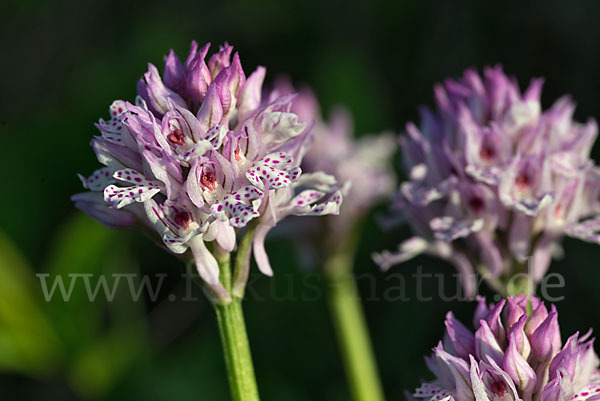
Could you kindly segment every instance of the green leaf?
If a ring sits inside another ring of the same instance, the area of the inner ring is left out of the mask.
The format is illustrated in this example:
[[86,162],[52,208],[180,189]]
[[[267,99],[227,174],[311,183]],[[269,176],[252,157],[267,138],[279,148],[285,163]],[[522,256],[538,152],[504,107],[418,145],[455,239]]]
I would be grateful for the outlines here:
[[6,235],[0,232],[0,299],[0,369],[19,372],[35,376],[51,374],[57,367],[63,357],[63,348],[44,310],[37,292],[34,274],[28,263],[19,250]]
[[77,356],[70,368],[68,376],[72,388],[82,397],[88,399],[94,399],[104,396],[130,369],[132,365],[144,352],[147,348],[144,336],[140,336],[144,331],[140,324],[129,324],[116,327],[94,342],[87,345]]
[[[69,348],[69,352],[73,352],[84,345],[94,337],[101,327],[104,302],[100,296],[92,302],[89,298],[82,277],[74,275],[91,274],[90,282],[93,288],[106,267],[107,262],[119,248],[119,239],[123,238],[119,233],[102,225],[81,213],[77,213],[61,227],[52,244],[50,254],[42,272],[49,274],[45,279],[49,291],[57,279],[62,281],[68,297],[63,297],[58,286],[48,302],[48,307],[62,339]],[[40,279],[38,286],[41,297],[43,292]],[[112,283],[109,276],[108,280],[109,288]],[[72,293],[67,293],[72,285]]]
[[[49,275],[46,279],[46,295],[48,295],[55,280],[62,279],[66,297],[56,288],[48,304],[56,326],[60,328],[60,334],[68,348],[68,360],[66,364],[67,379],[75,392],[84,399],[100,397],[109,392],[112,388],[132,366],[133,362],[149,354],[146,328],[144,324],[144,303],[132,301],[127,279],[118,279],[113,274],[126,274],[139,273],[137,266],[130,254],[127,234],[107,228],[86,216],[79,213],[65,223],[56,237],[44,271]],[[82,275],[87,275],[87,287]],[[100,284],[101,280],[105,280],[105,288]],[[134,277],[134,281],[138,281],[140,277]],[[96,295],[90,297],[90,291]]]

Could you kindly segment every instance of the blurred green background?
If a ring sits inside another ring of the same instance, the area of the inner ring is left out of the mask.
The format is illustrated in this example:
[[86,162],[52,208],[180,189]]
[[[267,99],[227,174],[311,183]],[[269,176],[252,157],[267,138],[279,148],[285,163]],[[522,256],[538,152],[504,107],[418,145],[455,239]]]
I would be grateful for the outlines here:
[[[577,120],[600,116],[600,24],[600,2],[539,0],[529,2],[431,1],[407,0],[385,1],[186,1],[173,4],[162,1],[99,2],[26,0],[1,2],[1,59],[0,134],[2,139],[0,217],[0,400],[227,400],[228,393],[216,323],[211,308],[196,289],[197,302],[180,302],[185,286],[181,264],[137,234],[109,230],[74,210],[68,196],[82,189],[75,173],[91,173],[98,165],[88,143],[96,131],[92,123],[105,116],[111,100],[134,98],[136,80],[146,69],[147,60],[159,65],[170,48],[184,55],[192,39],[217,45],[227,40],[239,50],[247,75],[258,65],[268,66],[268,82],[283,72],[315,89],[325,110],[338,103],[346,104],[354,114],[359,135],[390,128],[400,132],[406,121],[417,119],[417,105],[433,103],[432,85],[447,76],[457,76],[467,67],[500,63],[525,86],[532,76],[545,76],[544,106],[568,92],[578,101]],[[267,244],[277,276],[272,279],[253,273],[251,295],[245,305],[248,328],[263,400],[349,400],[342,369],[319,279],[300,268],[288,243],[276,236]],[[441,301],[436,282],[429,282],[423,292],[434,297],[430,302],[416,302],[412,276],[421,265],[426,273],[444,273],[448,295],[453,292],[452,267],[433,259],[419,258],[394,269],[406,277],[408,301],[382,301],[382,294],[399,283],[378,272],[368,256],[374,250],[389,249],[410,233],[405,229],[382,234],[371,219],[365,229],[356,263],[356,272],[373,276],[359,281],[388,400],[402,399],[402,391],[429,377],[422,358],[442,336],[444,314],[451,309],[469,323],[474,304]],[[558,303],[563,334],[600,327],[598,247],[566,240],[566,257],[550,269],[566,276],[565,299]],[[155,284],[160,274],[167,274],[157,300],[132,301],[125,286],[120,286],[113,302],[88,300],[82,287],[77,285],[70,302],[44,302],[36,273],[63,274],[75,273],[106,274],[115,273],[149,274]],[[179,295],[174,303],[167,299],[170,293]]]

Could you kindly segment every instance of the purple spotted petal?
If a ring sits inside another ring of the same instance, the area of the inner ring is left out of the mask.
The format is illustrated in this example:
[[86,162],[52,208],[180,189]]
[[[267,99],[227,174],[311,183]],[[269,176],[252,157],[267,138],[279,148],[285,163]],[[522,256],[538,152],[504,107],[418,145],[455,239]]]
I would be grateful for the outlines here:
[[252,219],[260,215],[257,208],[261,205],[259,199],[263,198],[263,192],[256,188],[251,186],[247,186],[225,197],[223,201],[218,201],[211,206],[211,213],[221,221],[228,221],[234,227],[243,227]]
[[104,139],[109,142],[119,145],[124,145],[125,143],[123,136],[126,132],[126,127],[124,126],[122,118],[127,110],[126,102],[120,100],[116,100],[111,105],[109,109],[111,119],[108,121],[101,119],[95,124]]
[[341,203],[342,205],[343,197],[341,190],[336,191],[326,198],[323,198],[325,194],[321,192],[317,197],[317,191],[308,190],[300,194],[292,200],[290,213],[299,216],[320,216],[329,214],[334,215],[339,214]]
[[259,161],[255,163],[253,167],[247,170],[246,177],[250,182],[263,191],[267,187],[273,189],[282,188],[291,185],[300,175],[301,171],[299,167],[289,168],[293,158],[284,153],[281,152],[268,155]]
[[84,188],[89,189],[93,191],[101,191],[108,185],[115,181],[112,175],[112,168],[105,167],[95,171],[92,175],[87,178],[79,174],[78,176],[82,182]]
[[137,185],[121,188],[114,185],[109,185],[104,190],[104,200],[112,204],[115,208],[119,209],[134,202],[145,202],[161,191],[160,187],[154,187],[142,185]]

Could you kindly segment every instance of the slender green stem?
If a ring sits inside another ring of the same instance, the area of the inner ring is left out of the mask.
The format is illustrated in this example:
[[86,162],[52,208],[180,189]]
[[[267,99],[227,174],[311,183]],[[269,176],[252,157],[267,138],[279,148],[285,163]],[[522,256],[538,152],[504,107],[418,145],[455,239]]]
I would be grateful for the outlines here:
[[[218,322],[224,353],[232,399],[234,401],[259,401],[259,397],[251,354],[243,314],[241,299],[234,296],[231,302],[225,305],[221,304],[214,304]],[[231,291],[232,283],[229,254],[220,254],[215,251],[220,267],[220,278],[227,291]]]
[[384,401],[384,396],[372,347],[357,285],[352,271],[355,239],[350,237],[349,241],[344,241],[346,246],[342,246],[330,256],[325,265],[325,274],[328,284],[328,301],[348,381],[354,401]]
[[254,220],[248,226],[239,244],[234,264],[234,269],[232,285],[232,294],[238,298],[243,299],[246,285],[248,281],[250,266],[250,258],[251,254],[250,250],[257,224],[256,220]]
[[521,293],[528,294],[535,294],[535,283],[534,283],[530,272],[526,271],[527,266],[519,266],[513,269],[510,273],[500,277],[494,277],[484,264],[477,265],[477,271],[486,282],[490,288],[503,297],[517,295]]
[[234,401],[258,401],[259,397],[246,329],[243,314],[241,302],[240,298],[236,298],[227,306],[215,305],[220,332],[223,345],[232,399]]
[[498,278],[493,276],[484,264],[480,264],[476,266],[478,272],[490,288],[502,296],[506,296],[506,285]]

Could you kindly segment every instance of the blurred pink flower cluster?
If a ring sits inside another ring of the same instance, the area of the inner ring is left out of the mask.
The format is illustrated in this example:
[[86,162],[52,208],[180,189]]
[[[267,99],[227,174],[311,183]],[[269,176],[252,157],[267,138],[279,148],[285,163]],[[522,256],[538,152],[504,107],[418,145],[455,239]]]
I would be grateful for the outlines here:
[[591,120],[584,124],[573,121],[574,104],[567,96],[557,100],[549,110],[542,111],[540,100],[542,80],[535,79],[522,94],[515,80],[506,76],[500,67],[484,69],[483,77],[473,70],[467,70],[460,80],[447,80],[435,87],[437,112],[423,108],[420,128],[410,122],[406,128],[406,134],[400,138],[404,167],[408,180],[402,183],[392,208],[410,224],[416,236],[400,245],[398,253],[386,251],[375,255],[376,262],[385,269],[423,253],[433,254],[454,264],[463,277],[466,294],[473,297],[475,288],[475,270],[497,279],[526,271],[534,282],[539,282],[544,276],[561,239],[565,235],[600,244],[600,170],[589,156],[598,131],[596,122]]

